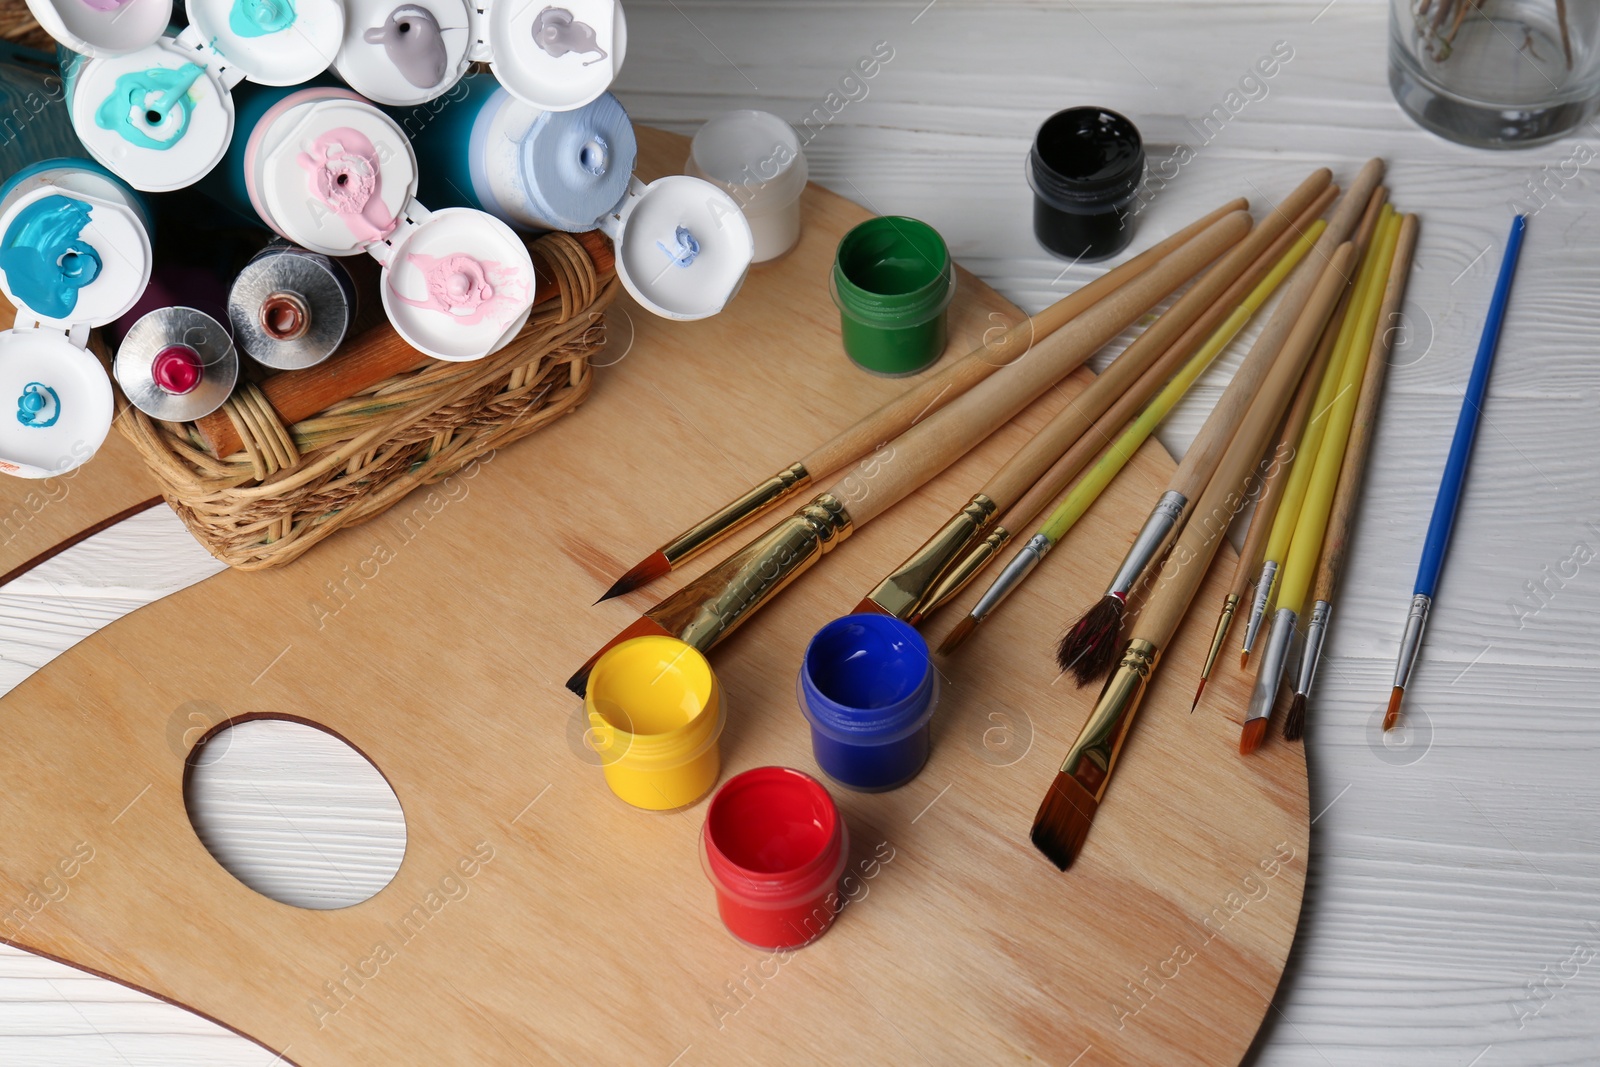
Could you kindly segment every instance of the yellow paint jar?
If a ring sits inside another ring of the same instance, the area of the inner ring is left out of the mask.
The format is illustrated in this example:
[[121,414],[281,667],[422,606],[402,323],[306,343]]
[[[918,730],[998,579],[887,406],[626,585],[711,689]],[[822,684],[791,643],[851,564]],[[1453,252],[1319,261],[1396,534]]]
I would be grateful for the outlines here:
[[690,805],[712,789],[720,772],[719,738],[726,720],[717,679],[703,654],[683,641],[663,636],[645,636],[619,643],[598,659],[590,674],[584,702],[590,726],[585,743],[600,756],[606,782],[614,793],[629,804],[649,810],[670,810]]

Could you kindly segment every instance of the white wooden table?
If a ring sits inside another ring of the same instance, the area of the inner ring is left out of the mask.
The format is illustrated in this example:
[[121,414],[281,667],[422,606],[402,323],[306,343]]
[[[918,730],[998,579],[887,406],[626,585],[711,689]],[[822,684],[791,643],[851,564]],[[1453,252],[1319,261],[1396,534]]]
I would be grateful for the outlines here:
[[[1300,939],[1254,1055],[1259,1064],[1547,1065],[1600,1063],[1600,789],[1594,644],[1600,635],[1600,364],[1600,209],[1590,173],[1553,181],[1581,145],[1600,146],[1600,126],[1548,147],[1510,155],[1468,151],[1422,134],[1393,105],[1385,80],[1387,3],[1365,0],[1219,5],[1201,2],[863,3],[628,0],[631,47],[619,92],[635,120],[685,132],[726,107],[761,106],[800,124],[814,179],[881,212],[916,215],[939,227],[959,259],[1027,310],[1035,310],[1098,272],[1050,260],[1032,243],[1022,159],[1035,126],[1054,109],[1083,102],[1113,106],[1141,125],[1155,165],[1185,143],[1195,152],[1144,212],[1140,247],[1235,194],[1263,203],[1324,163],[1346,179],[1368,155],[1387,157],[1395,200],[1425,222],[1408,312],[1411,342],[1390,377],[1382,430],[1310,726],[1314,851]],[[268,725],[231,748],[207,799],[208,835],[277,896],[314,903],[375,890],[400,849],[397,810],[352,754],[319,749]],[[0,946],[0,1064],[26,1065],[264,1065],[272,1056],[216,1026],[104,980]],[[135,518],[52,561],[0,593],[0,687],[7,688],[98,626],[218,569],[164,510]],[[1536,209],[1457,535],[1399,742],[1377,730],[1417,556],[1514,201]],[[1180,454],[1238,361],[1238,344],[1161,434]],[[880,41],[894,54],[870,82],[847,80]],[[1271,79],[1241,82],[1273,48],[1290,57]],[[1541,200],[1529,200],[1526,182],[1545,183]]]

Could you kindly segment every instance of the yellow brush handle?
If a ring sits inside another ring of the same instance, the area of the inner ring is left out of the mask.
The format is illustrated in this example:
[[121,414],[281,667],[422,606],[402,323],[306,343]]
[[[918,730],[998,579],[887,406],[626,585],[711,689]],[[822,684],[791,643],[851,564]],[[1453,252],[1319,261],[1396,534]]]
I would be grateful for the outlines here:
[[[1283,562],[1287,556],[1312,475],[1314,459],[1319,454],[1327,425],[1327,416],[1346,362],[1350,359],[1351,343],[1357,320],[1356,297],[1351,297],[1338,331],[1338,337],[1311,408],[1311,415],[1303,430],[1287,475],[1288,479],[1275,515],[1263,561]],[[1359,296],[1374,258],[1377,242],[1372,241],[1362,264],[1354,292]],[[1379,221],[1380,229],[1393,213],[1392,206],[1385,203]]]
[[1052,544],[1057,543],[1082,516],[1197,379],[1230,343],[1294,268],[1308,253],[1328,224],[1320,218],[1297,240],[1265,277],[1145,408],[1052,513],[1040,531]]
[[1346,361],[1324,435],[1284,567],[1278,606],[1301,614],[1305,598],[1314,577],[1345,452],[1381,302],[1399,235],[1401,217],[1391,212],[1383,218],[1373,247],[1375,264],[1360,293],[1359,317],[1352,341],[1358,346]]

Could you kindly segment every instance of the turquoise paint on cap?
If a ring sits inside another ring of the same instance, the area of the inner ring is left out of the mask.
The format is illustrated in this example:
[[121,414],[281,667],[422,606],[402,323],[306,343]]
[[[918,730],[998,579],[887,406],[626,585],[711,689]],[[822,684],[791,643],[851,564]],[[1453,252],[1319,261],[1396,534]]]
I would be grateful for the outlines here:
[[35,312],[54,319],[68,319],[77,304],[78,291],[98,278],[103,263],[95,249],[81,238],[90,218],[92,206],[71,196],[49,195],[24,206],[0,238],[0,266],[14,295]]
[[832,296],[841,313],[841,335],[847,355],[864,369],[880,375],[899,376],[917,373],[936,361],[947,344],[947,310],[955,290],[955,272],[945,241],[931,225],[903,216],[880,216],[857,225],[840,240],[832,273]]

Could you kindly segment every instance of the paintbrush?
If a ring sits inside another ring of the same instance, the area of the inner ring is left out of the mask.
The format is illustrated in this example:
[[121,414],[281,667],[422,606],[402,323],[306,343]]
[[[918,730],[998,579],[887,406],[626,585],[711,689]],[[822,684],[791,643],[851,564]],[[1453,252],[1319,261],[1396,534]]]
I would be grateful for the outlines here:
[[1074,319],[1032,349],[1027,359],[1015,361],[881,447],[791,516],[648,612],[595,654],[568,682],[569,689],[581,694],[594,659],[620,640],[651,633],[674,635],[705,653],[857,529],[923,485],[1006,422],[1148,310],[1244,237],[1251,225],[1247,211],[1226,215],[1193,241]]
[[1267,645],[1262,657],[1241,734],[1240,754],[1251,754],[1264,739],[1297,628],[1322,549],[1333,498],[1343,461],[1360,385],[1370,351],[1382,293],[1398,237],[1399,219],[1387,205],[1378,232],[1363,260],[1348,314],[1353,324],[1346,340],[1350,350],[1335,359],[1341,370],[1325,421],[1326,427],[1314,458],[1308,454],[1301,469],[1310,469],[1307,492],[1299,510],[1282,574],[1281,587]]
[[984,341],[963,358],[953,362],[912,389],[858,420],[855,424],[679,534],[625,573],[600,598],[600,602],[632,591],[681,566],[806,487],[863,456],[949,402],[997,370],[1023,357],[1035,344],[1090,307],[1192,241],[1218,220],[1249,205],[1242,197],[1227,204],[1033,316]]
[[1419,225],[1416,214],[1403,216],[1380,312],[1357,403],[1313,591],[1314,603],[1307,626],[1298,680],[1284,723],[1283,736],[1291,742],[1303,736],[1307,706],[1333,610],[1333,596],[1344,562],[1366,465],[1370,454],[1394,335],[1393,323],[1397,323],[1405,297]]
[[[1247,665],[1261,626],[1271,605],[1278,575],[1289,546],[1325,430],[1327,414],[1342,372],[1344,361],[1351,358],[1352,337],[1356,322],[1351,303],[1359,288],[1353,285],[1346,293],[1329,324],[1322,342],[1333,354],[1325,361],[1317,359],[1324,367],[1316,388],[1310,415],[1294,444],[1294,457],[1306,457],[1307,463],[1291,463],[1281,500],[1273,518],[1261,561],[1243,638],[1240,657],[1241,670]],[[1365,257],[1380,215],[1387,209],[1387,190],[1380,187],[1370,200],[1356,242],[1358,256]]]
[[[1287,482],[1285,470],[1293,465],[1297,444],[1311,413],[1314,401],[1337,340],[1338,329],[1335,324],[1342,322],[1349,297],[1348,288],[1338,306],[1299,385],[1278,442],[1271,455],[1261,491],[1218,618],[1191,708],[1191,713],[1197,708],[1220,654],[1239,604],[1250,590],[1253,576],[1262,565],[1268,536],[1272,529]],[[1374,192],[1353,240],[1359,254],[1363,251],[1374,230],[1386,192],[1381,187]]]
[[1504,257],[1464,398],[1427,533],[1414,591],[1401,644],[1392,692],[1384,722],[1385,731],[1396,723],[1406,687],[1416,663],[1423,633],[1437,588],[1471,458],[1471,454],[1526,229],[1527,217],[1519,214],[1513,221]]
[[1189,505],[1209,481],[1232,436],[1292,330],[1332,253],[1353,231],[1384,171],[1381,159],[1368,161],[1340,202],[1313,253],[1295,271],[1278,305],[1180,464],[1166,491],[1162,493],[1100,600],[1070,627],[1057,646],[1057,662],[1063,672],[1072,671],[1080,686],[1106,672],[1114,656],[1114,640],[1126,611],[1129,596],[1178,526]]
[[[998,540],[984,535],[999,516],[1007,512],[1102,415],[1189,330],[1199,324],[1202,336],[1214,329],[1232,308],[1223,298],[1328,185],[1331,172],[1317,170],[1253,231],[1190,287],[1188,291],[1139,336],[1127,349],[1024,445],[939,530],[887,576],[856,607],[855,612],[889,614],[917,625],[936,605],[931,596],[944,588],[940,580],[967,555],[975,542],[994,543],[994,551],[1011,536],[1006,529]],[[1177,352],[1180,361],[1188,352]]]
[[[1071,529],[1202,374],[1309,251],[1327,224],[1313,219],[1309,229],[1297,237],[1293,230],[1286,231],[1289,247],[1277,259],[1269,272],[1155,397],[1052,513],[1040,530],[1017,553],[940,646],[939,653],[949,656],[1026,578]],[[1278,241],[1269,252],[1280,251]]]
[[1195,506],[1195,517],[1185,524],[1133,627],[1118,663],[1040,805],[1031,830],[1032,843],[1061,870],[1067,869],[1082,849],[1146,687],[1163,650],[1170,644],[1222,541],[1233,514],[1246,498],[1252,471],[1289,402],[1324,325],[1346,284],[1355,262],[1354,248],[1347,242],[1335,250],[1317,279],[1265,376]]

